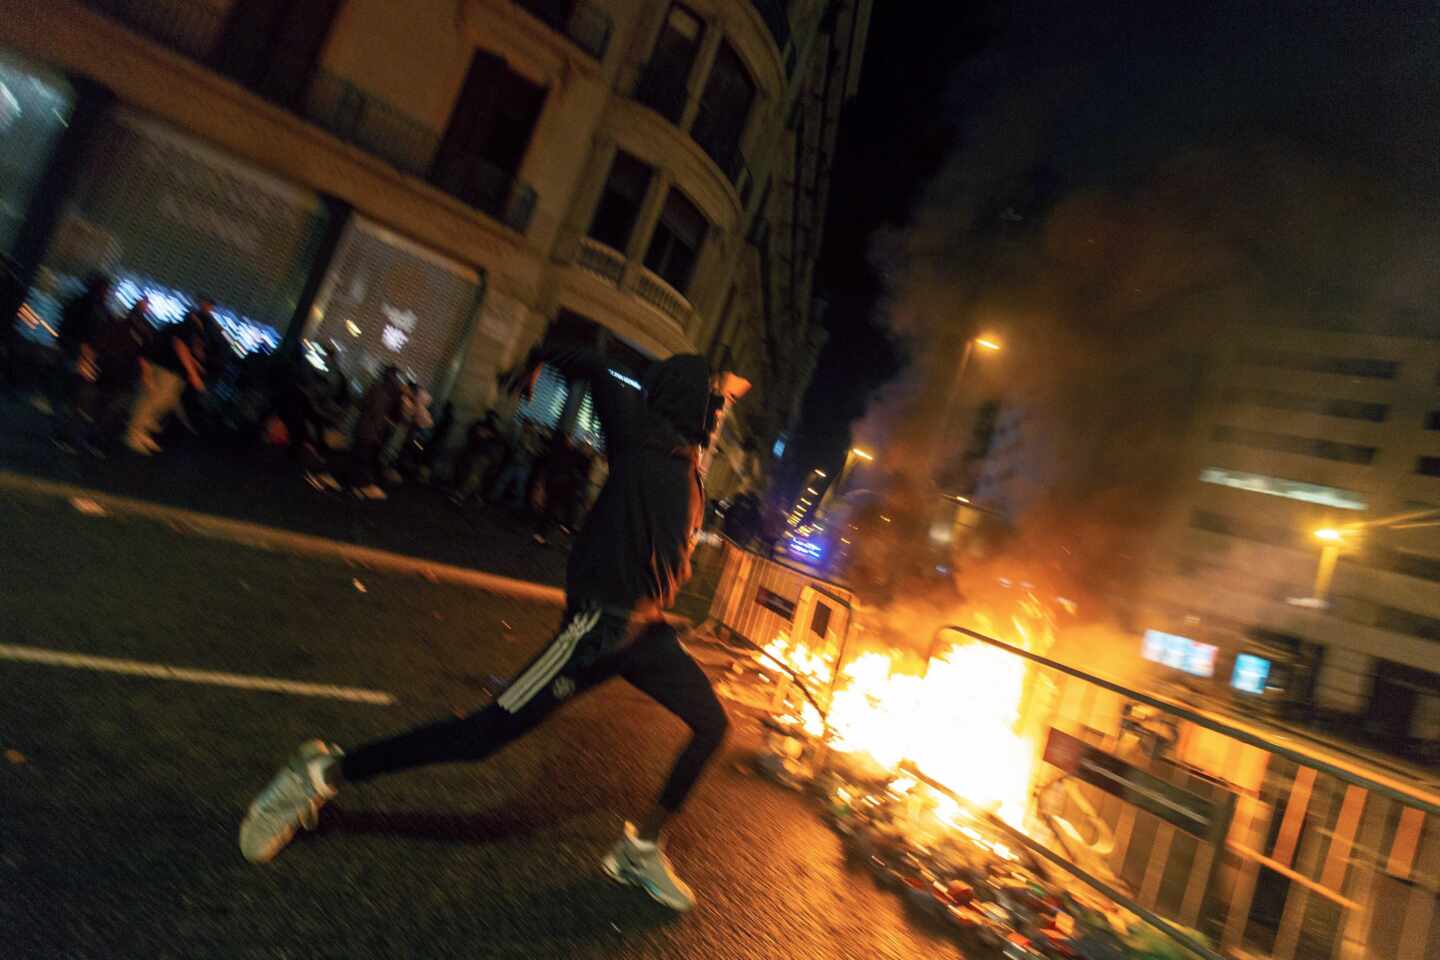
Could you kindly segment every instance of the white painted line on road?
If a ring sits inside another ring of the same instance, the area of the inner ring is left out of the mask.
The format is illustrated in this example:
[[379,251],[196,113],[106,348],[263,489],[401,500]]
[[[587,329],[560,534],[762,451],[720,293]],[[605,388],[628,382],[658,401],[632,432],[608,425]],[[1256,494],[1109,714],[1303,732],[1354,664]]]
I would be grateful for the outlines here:
[[186,668],[132,660],[77,654],[19,645],[0,644],[0,659],[138,676],[176,681],[305,696],[322,697],[378,705],[391,705],[397,702],[395,697],[383,691],[333,685],[301,682],[199,669]]

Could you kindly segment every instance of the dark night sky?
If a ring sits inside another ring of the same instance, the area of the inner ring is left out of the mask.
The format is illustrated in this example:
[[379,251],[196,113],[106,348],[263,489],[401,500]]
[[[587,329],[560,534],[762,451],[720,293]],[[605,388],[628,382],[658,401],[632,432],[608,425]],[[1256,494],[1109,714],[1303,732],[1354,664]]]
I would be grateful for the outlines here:
[[835,466],[847,445],[849,425],[863,414],[871,393],[899,372],[903,359],[899,348],[874,312],[884,287],[869,259],[871,237],[880,228],[902,226],[924,187],[953,148],[960,114],[946,100],[955,66],[980,51],[991,33],[982,4],[955,4],[957,11],[917,18],[909,5],[881,1],[873,14],[859,92],[842,117],[826,229],[817,278],[817,293],[830,303],[827,317],[830,339],[821,355],[789,464],[803,473],[820,464]]
[[859,94],[843,117],[816,293],[830,300],[830,341],[822,355],[790,464],[800,470],[840,462],[849,431],[877,387],[901,372],[904,347],[887,332],[882,300],[886,285],[872,264],[876,233],[902,229],[933,196],[933,181],[951,175],[972,141],[1006,127],[1011,109],[1029,163],[1054,178],[1054,195],[1098,184],[1121,185],[1140,181],[1168,158],[1190,148],[1280,139],[1398,193],[1413,205],[1435,205],[1440,180],[1440,4],[1387,0],[1176,3],[1063,3],[1052,0],[929,6],[877,1]]

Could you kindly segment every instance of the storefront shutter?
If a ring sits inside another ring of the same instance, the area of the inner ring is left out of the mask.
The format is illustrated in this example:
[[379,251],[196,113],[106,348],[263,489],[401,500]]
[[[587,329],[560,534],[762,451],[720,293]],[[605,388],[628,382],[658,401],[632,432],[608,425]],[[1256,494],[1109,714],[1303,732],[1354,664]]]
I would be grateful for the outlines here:
[[277,347],[287,328],[323,234],[326,214],[317,194],[293,186],[134,110],[119,109],[106,121],[86,162],[75,194],[48,252],[40,292],[62,300],[90,270],[104,269],[116,275],[121,300],[133,299],[138,292],[150,294],[156,320],[175,321],[198,296],[209,296],[217,306],[216,316],[240,352]]
[[352,375],[368,379],[390,364],[414,374],[420,384],[431,390],[460,346],[466,319],[476,309],[480,282],[477,272],[358,216],[346,227],[305,336],[311,340],[332,340],[341,348],[343,368]]
[[556,367],[546,364],[542,367],[529,400],[522,400],[516,411],[516,419],[527,419],[552,429],[558,427],[565,408],[569,393],[569,386],[563,374]]

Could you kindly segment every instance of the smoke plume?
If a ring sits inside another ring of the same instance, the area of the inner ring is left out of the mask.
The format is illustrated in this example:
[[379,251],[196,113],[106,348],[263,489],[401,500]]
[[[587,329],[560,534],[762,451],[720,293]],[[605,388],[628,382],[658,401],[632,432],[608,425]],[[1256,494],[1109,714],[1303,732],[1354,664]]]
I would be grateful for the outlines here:
[[[1337,316],[1403,325],[1433,308],[1440,294],[1434,192],[1440,170],[1413,155],[1426,130],[1438,134],[1434,47],[1419,48],[1404,27],[1404,12],[1354,21],[1335,11],[1272,11],[1258,36],[1254,5],[1177,14],[1165,23],[1136,23],[1088,6],[1085,22],[1053,22],[1045,4],[1022,10],[991,54],[961,70],[956,87],[981,99],[959,147],[926,191],[906,228],[875,238],[872,256],[888,282],[885,318],[906,344],[911,365],[856,431],[858,438],[882,445],[890,469],[964,493],[974,481],[971,424],[984,400],[1019,408],[1027,474],[1008,485],[1024,493],[1005,508],[1018,532],[1004,561],[1095,594],[1135,578],[1148,536],[1178,489],[1195,475],[1186,440],[1213,386],[1217,361],[1260,325],[1320,326]],[[943,408],[967,340],[983,332],[1003,339],[1005,352],[971,360],[951,432],[944,435]],[[1391,111],[1416,107],[1407,121]]]

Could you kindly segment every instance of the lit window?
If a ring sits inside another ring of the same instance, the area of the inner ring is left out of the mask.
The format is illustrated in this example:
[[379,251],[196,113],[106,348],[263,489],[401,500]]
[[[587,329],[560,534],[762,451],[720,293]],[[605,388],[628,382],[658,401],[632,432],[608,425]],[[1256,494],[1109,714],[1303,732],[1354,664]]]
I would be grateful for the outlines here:
[[1202,482],[1258,493],[1348,510],[1368,510],[1368,503],[1357,493],[1327,486],[1214,467],[1203,470],[1200,476]]

